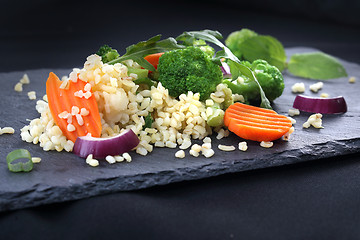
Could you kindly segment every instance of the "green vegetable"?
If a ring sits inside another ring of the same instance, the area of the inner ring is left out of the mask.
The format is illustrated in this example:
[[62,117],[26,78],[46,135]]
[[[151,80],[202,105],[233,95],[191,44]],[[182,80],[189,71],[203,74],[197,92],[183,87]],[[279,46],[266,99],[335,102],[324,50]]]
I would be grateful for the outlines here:
[[233,52],[235,56],[236,56],[240,59],[241,59],[245,58],[243,56],[242,50],[239,46],[246,40],[250,38],[258,35],[258,34],[251,30],[245,28],[241,29],[241,30],[233,32],[229,35],[225,41],[226,46]]
[[238,58],[242,60],[246,60],[251,62],[257,59],[261,59],[266,60],[270,64],[275,66],[281,71],[285,70],[286,62],[286,54],[283,45],[275,38],[271,36],[260,35],[248,29],[242,29],[242,30],[231,33],[225,41],[226,44],[229,48]]
[[[28,172],[32,170],[33,168],[33,163],[31,157],[31,155],[29,151],[25,149],[18,149],[9,153],[6,158],[7,162],[8,168],[11,172]],[[20,161],[16,163],[12,163],[17,160],[19,160]],[[26,162],[21,161],[22,159],[26,159]]]
[[289,72],[296,76],[321,80],[343,77],[347,76],[345,68],[334,58],[327,54],[319,52],[300,54],[294,54],[288,63],[286,62],[287,58],[283,45],[275,38],[271,36],[260,35],[253,31],[248,29],[242,29],[239,31],[232,32],[225,41],[226,44],[233,53],[241,60],[246,60],[251,62],[257,59],[261,59],[265,60],[270,64],[276,66],[281,72],[287,68],[288,68]]
[[128,75],[130,75],[132,73],[136,74],[139,77],[136,79],[141,79],[149,77],[148,76],[149,70],[145,69],[139,68],[128,67]]
[[147,85],[149,89],[152,88],[150,87],[155,85],[155,82],[150,79],[151,78],[145,77],[147,78],[142,78],[134,80],[134,83],[138,85],[143,84]]
[[243,53],[244,59],[251,62],[258,59],[262,59],[267,61],[270,64],[276,66],[281,72],[285,69],[287,57],[284,48],[280,42],[276,39],[270,36],[265,36],[259,35],[246,40],[241,44],[241,48]]
[[[207,55],[211,58],[213,57],[215,53],[215,49],[208,45],[205,41],[200,39],[201,40],[195,40],[188,46],[194,46],[199,48]],[[184,43],[185,45],[190,43]]]
[[151,128],[152,126],[152,124],[154,120],[150,112],[145,118],[144,121],[145,119],[145,125],[144,123],[143,130],[145,130],[147,128]]
[[207,119],[207,124],[212,127],[216,127],[222,125],[223,125],[223,121],[225,112],[224,111],[218,103],[214,103],[211,107],[213,111],[213,114],[209,115]]
[[342,77],[346,77],[347,75],[345,68],[341,64],[338,60],[327,54],[320,52],[313,52],[311,53],[295,54],[291,56],[290,60],[288,64],[288,68],[289,72],[296,76],[314,79],[323,80]]
[[223,49],[217,52],[216,57],[212,60],[220,65],[221,65],[220,59],[223,58],[230,60],[232,63],[232,73],[233,71],[236,78],[241,74],[245,76],[256,83],[258,86],[261,98],[261,107],[271,109],[270,101],[266,97],[264,92],[261,86],[251,69],[241,63],[241,61],[233,54],[231,50],[224,45],[220,40],[222,36],[219,32],[215,31],[207,30],[197,31],[185,32],[176,38],[178,41],[191,42],[197,39],[201,39],[207,42],[212,43]]
[[107,63],[119,57],[120,56],[118,52],[114,49],[107,45],[104,45],[100,47],[96,54],[100,56],[101,56],[102,60],[103,63]]
[[164,87],[168,89],[170,96],[177,97],[180,95],[189,91],[196,93],[200,93],[200,100],[204,100],[208,98],[212,92],[216,91],[216,87],[222,80],[222,72],[219,66],[212,61],[204,52],[197,47],[190,46],[184,49],[179,49],[167,52],[164,53],[159,60],[158,68],[159,76],[158,80],[161,82]]
[[138,77],[135,81],[134,79],[134,83],[138,85],[143,84],[147,85],[149,88],[156,84],[148,77],[149,71],[150,70],[139,68],[128,67],[128,74],[135,73]]
[[141,66],[146,69],[151,71],[155,71],[155,69],[149,62],[144,59],[145,56],[156,53],[163,52],[172,51],[170,50],[185,48],[185,46],[179,45],[174,38],[168,38],[161,41],[161,35],[158,35],[151,38],[146,41],[142,41],[136,44],[130,46],[126,48],[126,53],[123,55],[107,63],[113,64],[124,61],[130,59],[136,62]]
[[[284,80],[282,75],[280,71],[276,67],[271,65],[264,60],[256,60],[251,63],[244,60],[243,64],[248,67],[254,72],[256,77],[259,82],[269,101],[274,101],[277,97],[281,96],[284,89]],[[237,79],[231,80],[225,79],[223,82],[231,89],[233,93],[243,95],[246,101],[253,102],[257,102],[261,101],[261,95],[258,87],[256,83],[250,79],[245,75],[239,75]],[[231,62],[230,65],[231,68]]]

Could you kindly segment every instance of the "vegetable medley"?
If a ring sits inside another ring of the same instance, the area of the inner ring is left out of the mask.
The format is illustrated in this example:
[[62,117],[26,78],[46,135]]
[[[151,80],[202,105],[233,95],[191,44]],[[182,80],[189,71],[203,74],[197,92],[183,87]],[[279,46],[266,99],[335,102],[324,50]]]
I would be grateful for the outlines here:
[[[118,51],[107,45],[102,46],[96,53],[89,56],[82,69],[74,69],[69,75],[60,79],[54,73],[50,73],[46,83],[46,94],[42,100],[37,101],[36,109],[41,115],[21,129],[21,137],[23,141],[40,145],[45,152],[51,150],[73,152],[86,160],[89,165],[97,167],[99,159],[105,159],[110,163],[126,160],[132,161],[128,152],[133,150],[140,155],[147,155],[156,147],[178,148],[175,157],[182,158],[186,156],[185,151],[195,157],[202,155],[209,158],[214,154],[209,136],[216,132],[218,140],[228,135],[229,131],[239,136],[239,147],[242,151],[247,149],[245,140],[261,142],[261,146],[268,147],[272,146],[272,141],[282,138],[288,140],[289,134],[293,132],[292,119],[278,114],[271,109],[271,103],[284,92],[284,79],[281,72],[285,67],[282,45],[274,38],[260,35],[247,29],[230,34],[225,44],[221,42],[222,37],[219,32],[210,30],[185,32],[176,38],[161,39],[160,35],[127,47],[125,55],[120,55]],[[258,44],[262,46],[269,44],[270,48],[264,54],[257,48],[251,52],[248,47]],[[219,145],[220,149],[226,151],[235,150],[232,146]],[[203,140],[203,145],[193,144],[194,139]],[[14,157],[10,157],[8,164],[12,162]],[[11,169],[25,170],[20,167]],[[273,55],[280,52],[280,57]],[[274,49],[280,46],[280,50]]]

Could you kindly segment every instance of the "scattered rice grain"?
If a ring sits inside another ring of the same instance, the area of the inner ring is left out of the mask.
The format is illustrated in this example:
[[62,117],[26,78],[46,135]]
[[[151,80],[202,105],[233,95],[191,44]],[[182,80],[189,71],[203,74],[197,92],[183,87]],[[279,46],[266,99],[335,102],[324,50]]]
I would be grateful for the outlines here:
[[239,142],[238,147],[239,150],[243,151],[247,151],[248,148],[247,143],[248,142],[242,141],[244,142]]
[[33,163],[40,163],[41,162],[41,158],[39,157],[32,157],[31,159]]
[[184,150],[180,150],[175,153],[175,157],[180,158],[184,158],[185,157],[185,153]]
[[218,146],[218,150],[219,149],[223,151],[234,151],[236,148],[235,147],[230,145],[231,146],[219,144]]
[[269,141],[262,141],[260,144],[261,147],[267,148],[271,148],[273,146],[273,142]]

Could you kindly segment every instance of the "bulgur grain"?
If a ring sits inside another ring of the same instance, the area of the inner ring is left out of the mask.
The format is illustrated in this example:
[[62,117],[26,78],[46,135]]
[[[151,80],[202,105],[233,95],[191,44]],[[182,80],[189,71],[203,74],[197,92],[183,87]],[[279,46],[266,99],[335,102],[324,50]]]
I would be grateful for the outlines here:
[[352,76],[351,76],[348,81],[350,83],[355,83],[356,81],[356,77]]
[[189,153],[191,156],[198,157],[200,154],[200,152],[195,151],[191,149],[189,152]]
[[21,78],[19,82],[22,84],[29,84],[30,82],[30,80],[27,74],[25,73],[22,78]]
[[0,135],[5,134],[14,134],[15,131],[14,128],[10,127],[3,127],[5,128],[0,128]]
[[321,93],[320,97],[323,98],[329,98],[329,94],[327,93]]
[[105,160],[109,163],[112,164],[113,164],[117,161],[116,160],[113,156],[108,155],[110,156],[106,156]]
[[207,158],[209,158],[213,156],[215,152],[214,151],[213,149],[203,149],[202,151],[202,155],[206,157]]
[[28,96],[30,100],[36,100],[36,92],[35,91],[31,91],[27,93]]
[[305,84],[302,82],[298,83],[295,83],[291,88],[292,92],[295,93],[301,93],[305,92]]
[[31,159],[33,163],[40,163],[41,162],[41,158],[39,157],[32,157]]
[[244,142],[239,142],[238,147],[239,150],[243,151],[247,151],[248,148],[247,143],[248,142],[242,141]]
[[14,90],[18,92],[22,92],[23,90],[23,84],[19,82],[20,83],[16,83],[14,87]]
[[175,153],[175,157],[180,158],[184,158],[185,157],[185,153],[184,150],[180,150]]
[[129,153],[123,153],[122,157],[128,162],[131,162],[132,160],[132,158]]
[[218,150],[219,149],[223,151],[234,151],[236,148],[235,147],[230,145],[231,146],[219,144],[218,146]]
[[273,146],[273,142],[269,141],[262,141],[260,144],[261,147],[267,148],[271,148]]

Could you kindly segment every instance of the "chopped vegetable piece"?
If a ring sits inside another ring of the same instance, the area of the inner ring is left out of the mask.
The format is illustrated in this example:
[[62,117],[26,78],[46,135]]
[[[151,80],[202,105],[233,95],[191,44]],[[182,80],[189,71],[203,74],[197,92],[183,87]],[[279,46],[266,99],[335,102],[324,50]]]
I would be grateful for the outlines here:
[[225,112],[224,121],[225,126],[227,126],[229,130],[244,139],[262,142],[262,141],[267,142],[275,140],[280,138],[286,133],[287,133],[292,126],[291,121],[285,116],[277,114],[275,111],[261,108],[240,103],[235,103],[228,108]]
[[347,110],[347,105],[345,100],[342,96],[334,97],[335,98],[310,97],[302,95],[297,95],[294,101],[293,106],[295,108],[300,110],[301,111],[315,113],[330,114],[345,113]]
[[165,53],[160,59],[158,67],[159,75],[159,80],[164,87],[168,89],[170,96],[177,97],[190,91],[194,93],[200,93],[200,100],[206,100],[210,95],[210,94],[216,90],[216,86],[221,83],[223,76],[222,72],[219,66],[212,61],[203,51],[196,47],[187,47],[189,48],[175,50]]
[[[24,149],[18,149],[9,153],[6,158],[7,162],[8,168],[11,172],[28,172],[32,170],[33,168],[33,164],[30,152],[28,150]],[[25,162],[20,161],[16,163],[13,163],[15,160],[26,159],[28,160]]]
[[[77,82],[69,81],[68,88],[63,89],[59,88],[62,83],[56,75],[51,72],[46,84],[46,91],[50,110],[55,122],[60,128],[64,135],[74,143],[79,136],[84,136],[90,133],[94,137],[100,137],[102,127],[101,126],[101,121],[97,103],[94,96],[91,94],[90,98],[82,97],[75,97],[75,92],[85,89],[86,82],[79,80]],[[82,116],[83,122],[78,122],[75,116],[71,115],[71,110],[74,106],[80,109],[84,108],[90,113],[86,116]],[[64,113],[68,116],[64,117]]]
[[147,56],[144,57],[144,59],[150,63],[156,70],[159,62],[159,58],[165,53],[163,52],[161,52],[159,53],[151,54]]
[[222,61],[221,64],[221,69],[223,73],[223,78],[230,78],[232,77],[229,65],[226,62]]
[[99,159],[104,159],[108,156],[116,156],[130,151],[138,145],[140,141],[136,134],[130,129],[128,129],[116,136],[108,138],[96,138],[88,136],[78,137],[76,140],[73,151],[75,154],[83,158],[85,158],[91,154],[94,158]]

